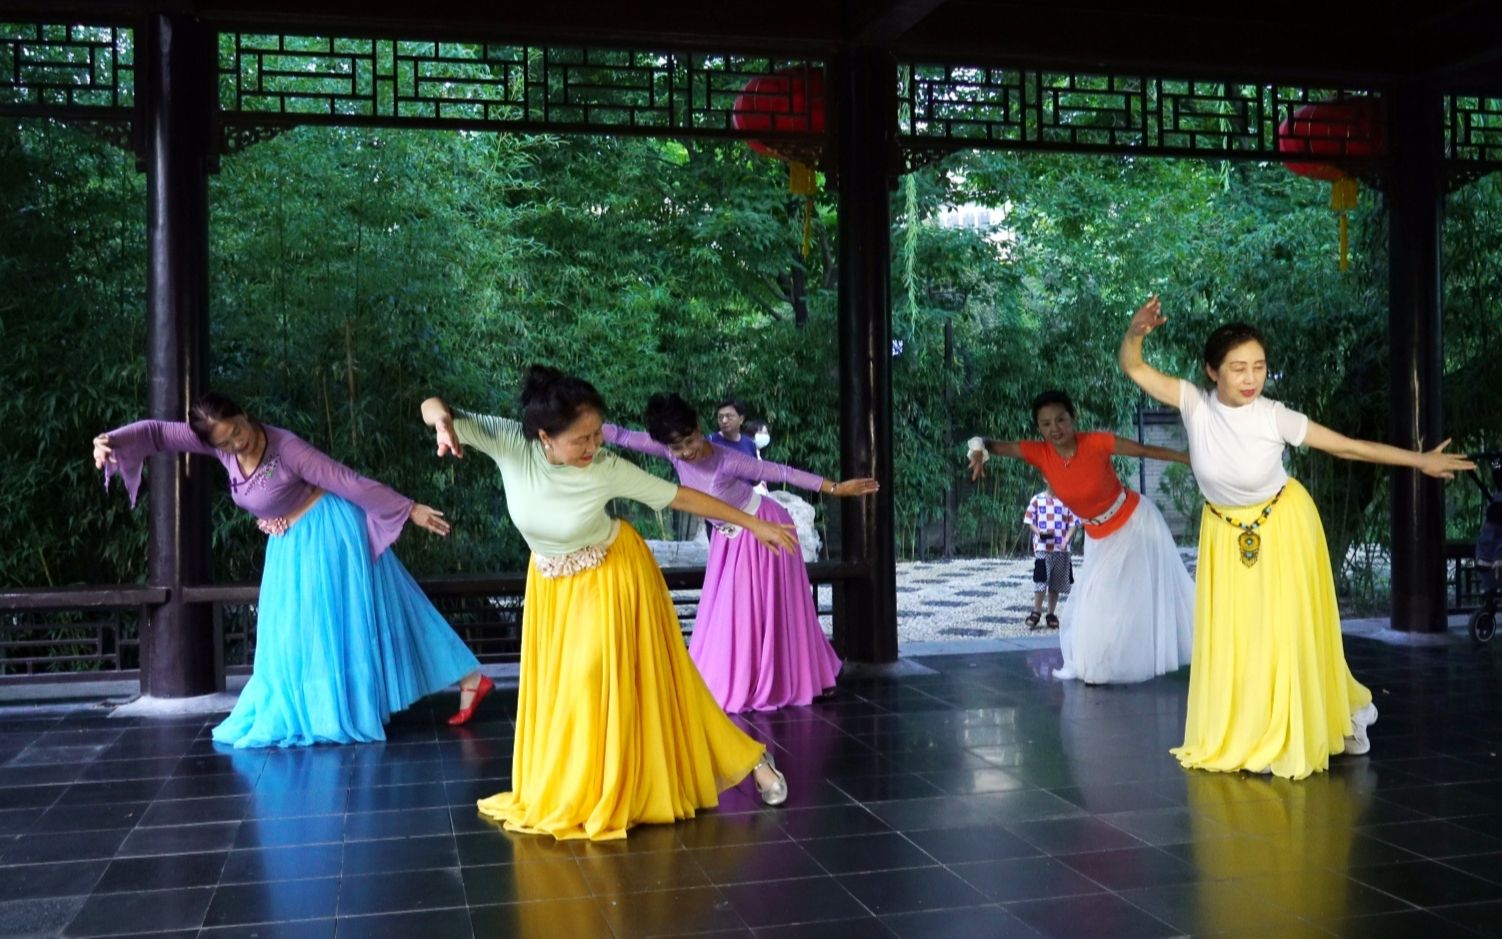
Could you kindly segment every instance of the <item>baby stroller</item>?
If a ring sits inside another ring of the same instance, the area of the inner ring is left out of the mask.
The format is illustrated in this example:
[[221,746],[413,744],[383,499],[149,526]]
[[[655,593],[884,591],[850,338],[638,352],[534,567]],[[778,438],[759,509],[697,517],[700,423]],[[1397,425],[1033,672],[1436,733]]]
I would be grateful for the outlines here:
[[1476,568],[1481,571],[1483,596],[1482,606],[1470,616],[1469,627],[1473,641],[1478,644],[1489,643],[1494,633],[1502,574],[1502,453],[1483,453],[1472,456],[1479,467],[1484,467],[1490,477],[1491,489],[1478,471],[1473,471],[1470,475],[1483,494],[1485,500],[1484,521],[1477,539],[1476,552]]

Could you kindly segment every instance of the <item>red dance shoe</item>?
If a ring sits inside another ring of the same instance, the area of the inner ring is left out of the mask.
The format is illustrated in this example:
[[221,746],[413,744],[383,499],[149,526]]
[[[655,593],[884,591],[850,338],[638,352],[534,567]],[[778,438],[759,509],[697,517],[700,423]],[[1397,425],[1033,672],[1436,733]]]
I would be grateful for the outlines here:
[[448,720],[448,724],[454,726],[465,724],[471,719],[480,703],[494,687],[493,681],[486,676],[482,674],[478,683],[472,693],[472,699],[468,706],[462,708]]

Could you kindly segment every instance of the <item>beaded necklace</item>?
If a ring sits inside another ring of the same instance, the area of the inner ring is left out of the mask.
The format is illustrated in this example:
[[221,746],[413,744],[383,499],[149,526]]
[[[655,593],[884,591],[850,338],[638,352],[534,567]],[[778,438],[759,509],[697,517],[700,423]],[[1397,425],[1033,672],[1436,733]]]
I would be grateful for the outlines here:
[[1249,568],[1255,565],[1259,557],[1261,538],[1257,531],[1260,526],[1270,515],[1272,510],[1284,492],[1285,486],[1280,489],[1266,506],[1262,509],[1258,518],[1250,524],[1239,522],[1222,514],[1207,499],[1205,504],[1211,513],[1241,531],[1237,539],[1241,563]]

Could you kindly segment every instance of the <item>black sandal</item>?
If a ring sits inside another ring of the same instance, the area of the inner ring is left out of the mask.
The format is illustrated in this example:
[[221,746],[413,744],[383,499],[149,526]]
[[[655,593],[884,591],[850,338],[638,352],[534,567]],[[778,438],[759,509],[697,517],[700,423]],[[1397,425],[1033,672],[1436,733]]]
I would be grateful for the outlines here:
[[1031,630],[1037,629],[1041,617],[1039,612],[1035,611],[1028,615],[1025,621],[1027,627]]
[[1058,629],[1060,624],[1058,617],[1054,614],[1051,613],[1046,616],[1046,624],[1048,629]]

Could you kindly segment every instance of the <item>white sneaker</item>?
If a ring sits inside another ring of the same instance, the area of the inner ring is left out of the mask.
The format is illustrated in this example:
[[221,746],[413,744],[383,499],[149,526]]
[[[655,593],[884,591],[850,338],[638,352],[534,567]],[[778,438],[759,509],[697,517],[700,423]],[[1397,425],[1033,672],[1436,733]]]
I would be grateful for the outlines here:
[[1349,755],[1362,755],[1368,753],[1371,747],[1368,735],[1368,727],[1378,719],[1378,712],[1374,704],[1370,703],[1352,714],[1353,733],[1345,738],[1345,753]]
[[1053,670],[1052,673],[1055,678],[1061,680],[1071,680],[1077,678],[1077,674],[1075,670],[1067,665]]

